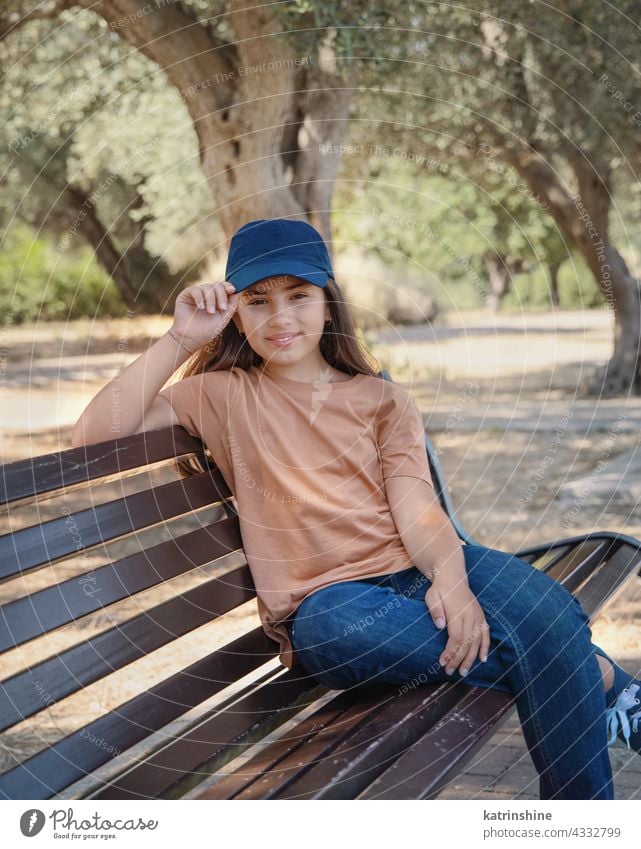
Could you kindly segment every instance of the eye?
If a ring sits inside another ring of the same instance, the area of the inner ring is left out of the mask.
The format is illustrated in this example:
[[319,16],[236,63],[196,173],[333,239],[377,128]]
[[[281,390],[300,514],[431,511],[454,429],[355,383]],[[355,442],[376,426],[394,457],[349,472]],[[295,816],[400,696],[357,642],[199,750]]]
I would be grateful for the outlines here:
[[[258,304],[264,303],[264,299],[256,298],[249,302],[249,305],[252,306]],[[309,296],[302,292],[297,292],[292,295],[292,298],[296,298],[298,295],[302,298],[308,298]]]

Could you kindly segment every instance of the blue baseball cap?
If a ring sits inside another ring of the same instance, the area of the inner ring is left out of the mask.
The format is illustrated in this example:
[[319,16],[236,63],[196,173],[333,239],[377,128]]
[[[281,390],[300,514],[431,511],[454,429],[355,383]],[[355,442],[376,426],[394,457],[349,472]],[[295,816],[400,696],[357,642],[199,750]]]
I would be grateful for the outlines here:
[[225,279],[234,285],[238,293],[261,279],[278,275],[290,275],[299,277],[319,287],[326,287],[329,277],[334,278],[331,262],[327,248],[319,232],[311,225],[301,220],[276,219],[252,220],[237,230],[231,240],[225,274]]

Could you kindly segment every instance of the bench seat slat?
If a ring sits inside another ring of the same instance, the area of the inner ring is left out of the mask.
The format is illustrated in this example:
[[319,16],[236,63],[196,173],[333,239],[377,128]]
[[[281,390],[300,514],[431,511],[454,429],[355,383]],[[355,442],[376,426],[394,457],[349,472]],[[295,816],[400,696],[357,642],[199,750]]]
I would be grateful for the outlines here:
[[338,734],[337,744],[328,755],[283,783],[283,787],[270,794],[269,799],[341,799],[352,798],[381,772],[389,762],[394,760],[428,728],[436,721],[454,707],[465,691],[456,684],[430,684],[400,693],[399,686],[381,686],[378,707],[363,718],[354,728]]
[[[364,786],[384,768],[386,762],[405,749],[421,728],[450,707],[461,697],[455,690],[434,684],[423,686],[400,696],[398,686],[375,685],[366,701],[359,695],[365,688],[360,687],[343,694],[352,696],[353,706],[341,716],[319,732],[262,777],[256,773],[252,783],[234,798],[240,799],[273,799],[350,798],[355,786]],[[252,771],[258,773],[253,764],[247,764],[244,768],[253,767]],[[375,709],[363,711],[362,704]]]
[[319,684],[299,670],[287,670],[255,689],[223,711],[216,711],[213,716],[199,723],[197,727],[178,737],[136,766],[110,781],[104,790],[92,795],[91,799],[117,799],[170,798],[183,795],[193,786],[235,757],[244,753],[247,747],[263,737],[301,710],[310,693],[322,689]]
[[[218,486],[227,492],[223,477],[217,472],[206,472],[159,486],[154,489],[137,493],[96,506],[0,537],[0,579],[8,578],[29,569],[44,565],[78,551],[80,539],[82,550],[159,523],[212,503],[212,477],[218,479]],[[70,532],[69,521],[74,520],[74,533]]]
[[[196,785],[204,777],[243,753],[244,748],[271,732],[276,724],[281,725],[290,718],[290,714],[301,711],[306,705],[300,702],[304,695],[307,704],[328,690],[300,670],[288,670],[286,674],[266,683],[250,697],[253,701],[251,709],[246,699],[234,705],[231,717],[221,713],[192,731],[177,739],[125,777],[119,780],[119,792],[127,794],[125,798],[132,798],[141,786],[154,797],[167,796],[170,787],[182,783],[181,792],[188,785]],[[349,725],[361,720],[363,712],[376,711],[381,695],[372,695],[364,707],[355,705],[353,693],[342,696],[346,712],[341,719],[341,728],[346,716]],[[293,693],[282,693],[282,680],[288,681],[290,676],[298,682]],[[182,781],[178,781],[173,773],[179,765],[184,774]],[[262,718],[258,725],[247,715],[248,711]],[[240,726],[235,718],[237,713],[243,717]],[[237,735],[231,746],[229,741],[232,733]],[[332,725],[334,735],[337,729]],[[117,795],[110,798],[124,798]],[[278,715],[273,714],[278,707]],[[206,761],[202,756],[208,754]],[[253,736],[248,736],[251,729]]]
[[354,702],[352,692],[341,691],[335,697],[324,703],[313,713],[298,723],[295,727],[265,748],[235,771],[223,777],[213,786],[198,794],[197,799],[235,799],[262,798],[263,783],[267,782],[272,786],[267,773],[273,772],[276,780],[281,780],[292,756],[297,757],[303,745],[307,746],[305,759],[312,763],[322,756],[327,746],[324,740],[325,729],[341,718]]
[[507,693],[490,689],[471,688],[464,685],[469,690],[458,705],[405,751],[355,798],[362,799],[423,799],[432,797],[441,790],[453,768],[459,773],[476,751],[486,743],[485,735],[489,729],[496,730],[513,713],[515,706],[512,697]]
[[0,651],[4,651],[84,616],[98,611],[116,602],[185,573],[242,547],[238,517],[222,519],[216,523],[165,541],[145,550],[92,570],[95,586],[100,588],[99,594],[86,592],[79,575],[6,604],[0,608]]
[[50,698],[57,701],[102,678],[253,598],[255,594],[249,568],[245,566],[196,587],[163,603],[49,659],[0,683],[0,730],[4,730],[43,709],[45,705],[33,680],[43,685]]
[[[114,757],[105,747],[110,746],[117,751],[124,751],[183,714],[263,664],[276,655],[278,646],[258,627],[168,678],[148,690],[0,775],[0,798],[17,799],[48,799]],[[95,740],[102,740],[106,746],[97,745]]]
[[175,426],[52,453],[5,464],[0,482],[0,505],[12,503],[104,477],[116,475],[121,476],[124,471],[145,467],[150,464],[191,454],[201,454],[203,449],[202,442],[191,435],[181,426]]

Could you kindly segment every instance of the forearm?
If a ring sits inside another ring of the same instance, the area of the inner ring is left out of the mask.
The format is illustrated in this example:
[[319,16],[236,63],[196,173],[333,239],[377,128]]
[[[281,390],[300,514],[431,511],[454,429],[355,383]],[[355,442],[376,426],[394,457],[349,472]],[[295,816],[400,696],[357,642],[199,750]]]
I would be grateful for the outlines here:
[[416,517],[401,533],[401,538],[413,564],[433,582],[445,583],[456,585],[462,582],[467,583],[467,575],[462,545],[449,519],[440,506],[431,506]]
[[170,377],[190,357],[189,352],[179,345],[167,332],[150,346],[148,350],[127,366],[94,397],[84,411],[74,427],[72,435],[72,445],[90,444],[129,435],[134,432],[142,420],[149,406]]

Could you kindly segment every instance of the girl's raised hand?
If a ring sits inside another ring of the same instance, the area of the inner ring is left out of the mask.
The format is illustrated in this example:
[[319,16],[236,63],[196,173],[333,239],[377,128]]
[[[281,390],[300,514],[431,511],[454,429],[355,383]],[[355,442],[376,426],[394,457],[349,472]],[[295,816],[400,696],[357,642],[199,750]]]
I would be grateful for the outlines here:
[[171,330],[172,335],[183,343],[186,348],[194,352],[220,334],[231,319],[237,307],[241,295],[235,291],[235,287],[227,281],[215,282],[217,283],[194,284],[183,290],[176,299],[174,313],[174,320]]

